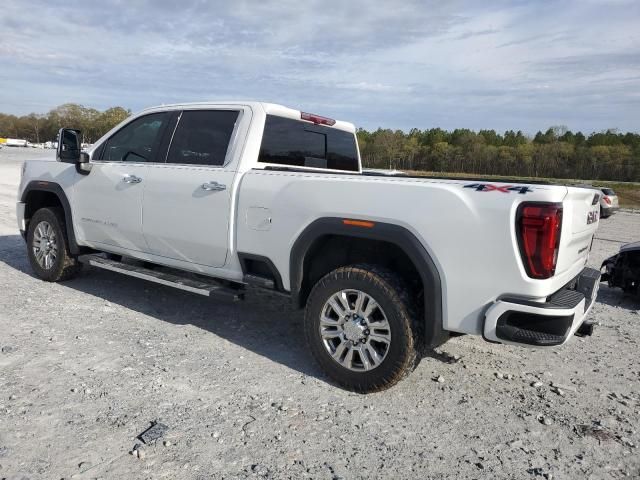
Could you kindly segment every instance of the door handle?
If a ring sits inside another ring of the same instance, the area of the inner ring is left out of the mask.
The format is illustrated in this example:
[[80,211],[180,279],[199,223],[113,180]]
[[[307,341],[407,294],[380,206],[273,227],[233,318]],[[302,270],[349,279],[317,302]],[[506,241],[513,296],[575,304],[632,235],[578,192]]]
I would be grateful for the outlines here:
[[202,189],[208,191],[222,191],[226,189],[226,185],[224,185],[214,181],[210,181],[212,182],[203,183],[201,186]]
[[141,178],[134,175],[126,174],[125,176],[124,174],[123,181],[126,183],[131,184],[135,184],[143,182]]

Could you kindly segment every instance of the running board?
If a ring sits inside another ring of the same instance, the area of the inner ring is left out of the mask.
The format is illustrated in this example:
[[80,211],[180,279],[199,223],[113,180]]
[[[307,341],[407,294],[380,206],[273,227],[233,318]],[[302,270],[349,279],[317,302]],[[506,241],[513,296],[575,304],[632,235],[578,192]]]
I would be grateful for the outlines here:
[[271,279],[258,275],[248,274],[243,275],[243,281],[250,286],[269,293],[280,296],[290,298],[289,292],[284,292],[277,289],[275,282]]
[[209,297],[215,296],[235,300],[243,299],[243,293],[220,284],[213,279],[209,282],[200,280],[157,271],[134,265],[108,259],[98,255],[86,255],[79,257],[80,261],[95,267],[119,273],[190,292]]
[[262,276],[250,274],[244,274],[243,281],[248,284],[255,287],[271,290],[275,290],[275,282],[271,279]]

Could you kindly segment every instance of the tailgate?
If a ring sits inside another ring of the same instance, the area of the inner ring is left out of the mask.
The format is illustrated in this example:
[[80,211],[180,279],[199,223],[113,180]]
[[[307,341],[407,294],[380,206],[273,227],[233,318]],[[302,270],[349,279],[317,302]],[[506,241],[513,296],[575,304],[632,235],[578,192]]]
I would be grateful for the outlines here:
[[563,222],[557,268],[556,272],[562,272],[580,267],[586,264],[590,250],[593,236],[598,228],[599,212],[599,198],[601,193],[594,189],[574,187],[568,187],[568,192],[563,202]]

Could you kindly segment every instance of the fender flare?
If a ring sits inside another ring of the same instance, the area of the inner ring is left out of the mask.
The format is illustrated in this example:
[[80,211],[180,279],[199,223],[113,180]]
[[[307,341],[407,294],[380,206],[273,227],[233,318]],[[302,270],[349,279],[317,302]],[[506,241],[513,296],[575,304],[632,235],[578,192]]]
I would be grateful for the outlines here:
[[290,255],[290,288],[293,301],[297,305],[301,304],[302,285],[304,274],[304,260],[311,246],[319,237],[327,235],[334,235],[384,241],[393,244],[402,250],[413,263],[420,275],[424,286],[424,334],[425,346],[434,347],[443,343],[449,335],[443,329],[442,298],[442,286],[441,277],[435,263],[423,245],[412,232],[401,226],[393,224],[378,222],[372,222],[373,226],[369,228],[361,228],[343,224],[343,218],[331,217],[326,217],[315,220],[306,227],[294,242]]
[[35,192],[44,192],[53,193],[59,200],[63,208],[65,216],[65,221],[67,237],[69,242],[69,249],[72,254],[77,255],[81,253],[81,248],[77,243],[73,227],[73,219],[70,204],[64,191],[60,185],[54,182],[34,180],[28,183],[22,193],[20,201],[26,204],[30,193]]

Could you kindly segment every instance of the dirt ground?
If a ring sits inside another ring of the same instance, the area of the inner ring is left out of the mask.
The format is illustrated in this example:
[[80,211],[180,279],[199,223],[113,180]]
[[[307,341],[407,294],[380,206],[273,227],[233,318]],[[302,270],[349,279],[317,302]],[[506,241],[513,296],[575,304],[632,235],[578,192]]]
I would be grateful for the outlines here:
[[[304,345],[300,314],[279,298],[259,294],[241,303],[215,301],[105,271],[86,269],[79,278],[59,285],[34,279],[15,222],[14,204],[20,163],[27,154],[52,156],[51,152],[4,150],[0,154],[0,479],[138,479],[279,478],[564,479],[640,478],[640,315],[638,302],[603,284],[590,317],[600,324],[591,338],[575,338],[561,349],[533,350],[489,344],[476,337],[456,337],[443,346],[440,353],[424,359],[413,374],[389,391],[368,395],[351,394],[332,385],[317,369]],[[640,239],[640,214],[622,212],[601,222],[590,263],[596,267],[624,243]],[[129,453],[151,421],[159,421],[170,427],[164,438],[144,448],[144,459]]]

